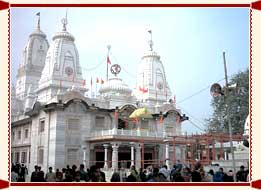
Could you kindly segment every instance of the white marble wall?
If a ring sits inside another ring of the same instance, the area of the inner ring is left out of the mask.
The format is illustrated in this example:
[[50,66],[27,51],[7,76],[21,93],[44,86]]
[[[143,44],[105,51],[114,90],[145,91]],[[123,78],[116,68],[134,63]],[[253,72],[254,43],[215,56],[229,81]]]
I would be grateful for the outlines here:
[[[33,118],[32,119],[31,137],[31,156],[30,171],[32,171],[34,170],[34,166],[38,164],[37,162],[38,154],[38,146],[43,146],[44,148],[45,143],[43,138],[44,134],[39,134],[39,130],[40,118],[46,120],[46,113],[42,111],[41,111],[39,115]],[[46,131],[47,130],[43,131],[46,132]],[[45,128],[46,130],[46,127]]]

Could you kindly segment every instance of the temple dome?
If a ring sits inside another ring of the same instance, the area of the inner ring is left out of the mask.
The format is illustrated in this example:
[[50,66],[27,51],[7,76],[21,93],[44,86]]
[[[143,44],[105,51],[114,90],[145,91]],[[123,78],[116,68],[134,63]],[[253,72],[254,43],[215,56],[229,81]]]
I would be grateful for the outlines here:
[[38,28],[32,32],[29,36],[30,38],[40,36],[38,37],[46,38],[46,34],[42,31],[41,32],[40,28]]
[[148,51],[146,51],[142,57],[139,65],[137,71],[136,86],[135,95],[139,100],[146,101],[152,101],[155,103],[159,101],[161,102],[161,103],[166,101],[172,97],[172,95],[171,91],[167,82],[166,75],[163,63],[162,62],[159,55],[154,51],[153,47],[153,43],[152,38],[149,42],[149,47]]
[[59,85],[59,81],[67,81],[62,84],[63,88],[68,88],[74,85],[78,86],[82,86],[83,82],[82,73],[79,61],[79,56],[78,51],[74,42],[75,39],[74,36],[67,31],[66,28],[67,21],[63,21],[63,30],[55,33],[52,39],[52,41],[47,53],[46,58],[45,66],[43,70],[41,78],[39,84],[40,88],[46,86],[46,82],[48,81],[55,84],[56,86]]
[[127,84],[124,83],[122,79],[118,78],[111,78],[102,85],[99,91],[102,95],[110,94],[111,96],[112,94],[119,95],[123,95],[130,96],[132,92],[132,91]]
[[57,39],[65,39],[70,41],[74,41],[75,39],[73,35],[66,31],[59,31],[61,32],[56,32],[52,39],[54,41]]
[[40,12],[37,16],[37,22],[36,27],[30,35],[25,47],[23,50],[21,63],[20,63],[16,78],[16,98],[23,100],[26,98],[28,90],[29,84],[32,84],[34,89],[38,88],[38,83],[40,79],[41,75],[43,69],[45,64],[45,60],[48,48],[49,48],[49,44],[45,33],[41,30],[40,25]]
[[39,102],[44,102],[49,99],[57,95],[58,90],[62,93],[69,89],[73,86],[79,90],[82,93],[86,92],[87,90],[85,86],[85,81],[82,76],[82,71],[79,60],[79,56],[77,48],[74,42],[75,39],[72,34],[69,33],[66,28],[67,22],[67,18],[62,19],[63,29],[55,33],[50,46],[47,52],[45,64],[44,68],[42,72],[41,77],[39,81],[39,87],[37,90],[38,94],[39,92],[38,99]]

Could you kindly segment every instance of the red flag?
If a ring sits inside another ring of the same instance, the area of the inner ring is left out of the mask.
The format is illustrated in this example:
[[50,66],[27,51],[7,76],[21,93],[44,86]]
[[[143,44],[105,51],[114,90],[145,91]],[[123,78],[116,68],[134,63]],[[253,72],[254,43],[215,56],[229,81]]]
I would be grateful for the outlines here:
[[114,119],[116,122],[117,116],[118,115],[116,110],[115,109],[114,115]]
[[101,77],[101,84],[104,84],[104,81]]
[[163,123],[163,116],[160,116],[160,118],[159,122],[162,123]]
[[61,90],[62,86],[62,81],[60,79],[59,83],[59,87]]
[[91,87],[93,83],[92,80],[92,76],[91,78],[91,83],[90,81]]
[[99,83],[99,79],[97,77],[96,79],[96,83]]
[[127,122],[124,118],[124,128],[128,127],[127,126]]
[[139,90],[143,92],[143,93],[147,93],[148,91],[148,89],[143,88],[139,87]]
[[111,62],[108,54],[107,59],[107,64],[111,64]]
[[134,118],[133,120],[135,124],[136,123],[137,125],[138,121],[138,118]]

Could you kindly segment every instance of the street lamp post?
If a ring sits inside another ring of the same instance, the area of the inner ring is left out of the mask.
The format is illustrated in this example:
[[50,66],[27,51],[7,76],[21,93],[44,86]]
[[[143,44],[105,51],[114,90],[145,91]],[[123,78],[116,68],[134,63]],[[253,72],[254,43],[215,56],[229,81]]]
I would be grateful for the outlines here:
[[229,109],[227,104],[227,100],[229,95],[229,89],[227,73],[226,60],[225,56],[225,52],[223,52],[223,59],[225,75],[225,91],[223,94],[222,91],[221,86],[217,83],[213,84],[211,87],[211,93],[213,97],[220,96],[220,95],[224,95],[224,101],[226,108],[225,107],[225,112],[227,116],[228,121],[229,135],[230,143],[230,147],[232,158],[233,169],[234,171],[233,173],[234,181],[236,180],[235,177],[236,170],[234,154],[233,144],[232,133],[231,119],[229,115]]

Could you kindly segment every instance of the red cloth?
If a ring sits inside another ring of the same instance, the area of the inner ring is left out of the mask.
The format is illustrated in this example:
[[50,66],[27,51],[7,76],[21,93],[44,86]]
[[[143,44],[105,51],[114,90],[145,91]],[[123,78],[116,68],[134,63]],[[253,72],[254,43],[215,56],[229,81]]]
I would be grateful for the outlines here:
[[109,56],[107,56],[107,64],[111,64],[111,62]]

